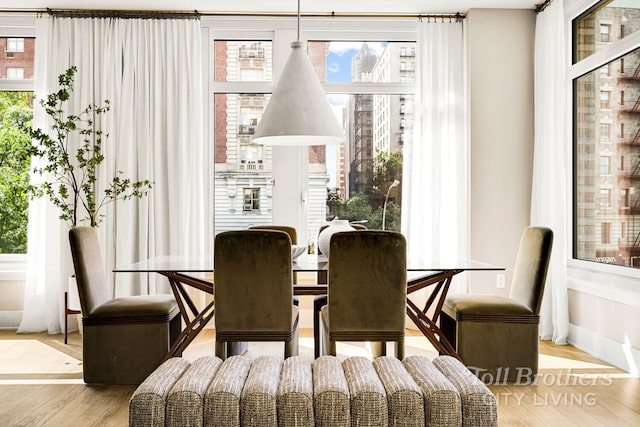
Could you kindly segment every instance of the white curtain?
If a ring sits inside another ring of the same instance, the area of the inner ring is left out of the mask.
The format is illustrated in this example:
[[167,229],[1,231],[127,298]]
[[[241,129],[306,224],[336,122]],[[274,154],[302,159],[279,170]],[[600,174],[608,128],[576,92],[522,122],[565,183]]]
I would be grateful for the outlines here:
[[[106,269],[159,255],[174,254],[199,256],[210,256],[209,161],[209,156],[203,129],[202,46],[200,20],[187,19],[54,18],[46,16],[37,18],[36,61],[36,98],[40,99],[57,89],[57,76],[73,65],[77,66],[73,97],[68,104],[75,114],[90,103],[102,105],[104,100],[110,100],[111,110],[101,120],[102,129],[109,135],[102,148],[106,158],[99,173],[98,187],[103,186],[119,171],[134,181],[148,179],[154,183],[148,197],[110,204],[105,211],[106,217],[99,229]],[[67,236],[68,227],[57,219],[58,213],[49,202],[38,200],[30,205],[27,278],[23,319],[18,332],[60,332],[63,315],[63,293],[67,287],[67,278],[73,272]],[[126,275],[118,273],[114,296],[169,291],[166,282],[155,283],[155,276]],[[34,125],[44,129],[47,125],[43,112],[35,106]]]
[[540,336],[546,340],[552,340],[557,344],[565,344],[569,330],[567,286],[567,230],[569,206],[567,196],[567,173],[570,169],[567,138],[566,77],[566,58],[562,1],[555,0],[545,10],[537,15],[535,34],[535,116],[534,159],[531,212],[531,224],[550,227],[554,233],[554,241],[541,312]]
[[[415,118],[413,138],[405,144],[404,151],[402,209],[402,232],[407,238],[409,265],[423,265],[439,261],[444,262],[468,257],[469,213],[469,147],[467,127],[467,97],[466,93],[463,30],[463,22],[419,22],[417,35],[416,68]],[[464,283],[458,282],[458,290],[464,290]]]

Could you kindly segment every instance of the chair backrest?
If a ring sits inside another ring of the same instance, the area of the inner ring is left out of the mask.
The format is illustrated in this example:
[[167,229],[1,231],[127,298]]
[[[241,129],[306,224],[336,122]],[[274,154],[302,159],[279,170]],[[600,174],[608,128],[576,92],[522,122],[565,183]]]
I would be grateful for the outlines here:
[[214,246],[214,298],[216,302],[215,323],[216,330],[222,332],[240,332],[251,331],[281,333],[291,333],[292,327],[293,297],[293,281],[290,237],[286,232],[271,230],[245,230],[222,232],[215,237]]
[[534,315],[538,315],[540,311],[547,273],[552,249],[553,239],[553,233],[551,229],[544,227],[527,227],[522,233],[514,269],[510,293],[510,298],[522,304],[530,309]]
[[290,226],[274,225],[259,225],[257,226],[253,226],[249,227],[249,230],[271,230],[282,231],[286,232],[289,236],[291,240],[291,245],[297,245],[297,232],[295,228]]
[[102,256],[96,231],[94,228],[86,226],[80,226],[69,229],[69,239],[82,313],[87,317],[91,315],[94,309],[111,299],[106,282],[106,276]]
[[[368,230],[335,233],[331,238],[328,289],[328,299],[330,334],[337,340],[350,340],[349,335],[363,337],[357,341],[378,339],[386,333],[397,334],[404,334],[406,306],[406,242],[404,236],[400,233],[388,231]],[[390,335],[389,340],[394,340]]]

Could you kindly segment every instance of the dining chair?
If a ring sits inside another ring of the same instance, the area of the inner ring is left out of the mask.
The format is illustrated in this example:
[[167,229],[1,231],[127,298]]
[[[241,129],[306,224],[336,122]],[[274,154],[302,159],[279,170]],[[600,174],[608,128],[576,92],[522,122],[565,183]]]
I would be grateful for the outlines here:
[[503,380],[512,381],[520,379],[529,379],[537,374],[539,341],[539,315],[552,248],[553,234],[551,229],[544,227],[527,227],[522,233],[516,258],[509,297],[481,294],[460,295],[452,294],[447,296],[441,313],[440,326],[443,333],[456,350],[462,361],[481,379],[498,382]]
[[254,226],[250,226],[248,230],[269,230],[282,231],[286,232],[289,236],[291,240],[291,245],[297,245],[297,232],[295,227],[282,225],[256,225]]
[[406,302],[406,242],[404,236],[398,232],[369,230],[336,233],[331,237],[330,246],[331,257],[328,276],[328,303],[321,310],[322,334],[324,343],[323,354],[336,355],[336,341],[371,341],[373,355],[378,356],[386,355],[386,341],[392,341],[396,343],[395,356],[401,360],[404,356],[404,345]]
[[214,291],[215,311],[216,355],[223,359],[232,354],[229,343],[240,342],[251,342],[282,341],[285,345],[284,357],[298,355],[298,308],[293,305],[293,293],[291,247],[291,240],[287,232],[272,230],[244,230],[221,232],[214,239]]
[[87,383],[122,384],[139,384],[160,365],[181,331],[181,319],[176,301],[172,295],[144,295],[113,298],[107,285],[104,265],[96,230],[91,227],[79,226],[69,230],[69,239],[81,307],[83,330],[83,379]]
[[[320,337],[320,315],[322,307],[326,305],[328,300],[326,295],[319,295],[314,296],[313,305],[314,354],[314,358],[318,358],[322,352],[322,346],[323,344]],[[317,272],[317,284],[327,284],[328,276],[326,271]],[[357,223],[355,224],[349,224],[357,231],[363,231],[368,229],[365,225]],[[318,235],[328,226],[328,225],[323,225],[319,228]],[[317,248],[319,254],[321,254],[320,248]]]
[[[295,228],[291,226],[277,225],[258,225],[254,226],[250,226],[248,230],[269,230],[282,231],[286,232],[289,236],[291,240],[291,245],[297,245],[297,232]],[[299,300],[297,296],[294,296],[294,303],[297,307],[299,304]],[[293,277],[294,283],[297,283],[297,275],[294,271]]]

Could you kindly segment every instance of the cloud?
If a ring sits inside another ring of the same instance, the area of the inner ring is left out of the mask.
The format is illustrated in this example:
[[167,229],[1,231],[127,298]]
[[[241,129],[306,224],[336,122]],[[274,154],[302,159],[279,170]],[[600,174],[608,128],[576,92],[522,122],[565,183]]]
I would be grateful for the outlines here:
[[349,97],[349,95],[345,94],[327,94],[327,97],[329,101],[330,105],[334,106],[335,107],[346,107],[348,103]]
[[327,65],[327,71],[331,73],[338,73],[340,70],[340,64],[336,62],[331,62],[331,63]]

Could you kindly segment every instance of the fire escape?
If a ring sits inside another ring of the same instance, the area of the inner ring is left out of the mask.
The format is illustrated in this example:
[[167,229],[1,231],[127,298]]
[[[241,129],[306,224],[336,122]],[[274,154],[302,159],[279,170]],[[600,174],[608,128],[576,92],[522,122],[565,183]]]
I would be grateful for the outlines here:
[[[633,119],[628,122],[636,124],[636,128],[631,137],[624,141],[620,141],[627,147],[625,150],[632,163],[632,168],[620,177],[629,181],[628,188],[640,188],[640,93],[637,98],[633,104],[629,107],[624,106],[621,112],[628,114]],[[633,199],[628,201],[628,205],[627,215],[628,215],[626,236],[622,237],[619,242],[620,249],[627,253],[632,263],[635,263],[634,259],[640,257],[640,194]],[[620,76],[629,82],[640,83],[640,61],[632,74],[624,75]]]

